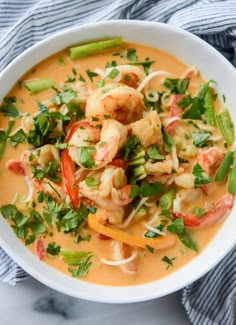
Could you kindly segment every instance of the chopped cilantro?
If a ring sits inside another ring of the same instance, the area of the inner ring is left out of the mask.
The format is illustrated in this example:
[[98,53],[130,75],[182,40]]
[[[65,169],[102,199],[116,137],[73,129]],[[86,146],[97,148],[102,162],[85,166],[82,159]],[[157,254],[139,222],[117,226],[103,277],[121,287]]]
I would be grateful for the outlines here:
[[57,105],[59,106],[63,104],[67,104],[71,102],[77,95],[77,93],[68,85],[64,85],[61,92],[57,92],[57,93],[54,97],[52,101]]
[[141,185],[140,190],[140,192],[141,196],[146,197],[152,196],[160,193],[161,189],[161,184],[162,183],[158,182],[151,184],[147,183],[149,182],[145,182]]
[[79,81],[84,82],[86,82],[85,78],[80,74],[79,75]]
[[80,147],[77,149],[78,155],[78,159],[83,166],[87,168],[91,168],[95,166],[95,164],[93,160],[92,153],[96,151],[95,147],[91,147],[83,146],[85,147]]
[[164,148],[165,152],[169,152],[167,153],[171,152],[171,147],[174,143],[174,141],[172,137],[166,132],[163,126],[162,127],[162,132],[164,143]]
[[18,131],[11,136],[9,137],[11,145],[14,146],[18,145],[20,143],[24,143],[28,140],[27,139],[25,132],[24,133],[23,129],[19,129]]
[[80,233],[77,238],[75,243],[78,244],[83,241],[85,241],[89,242],[91,238],[91,235],[90,234],[85,236],[81,236]]
[[127,49],[126,54],[126,56],[128,60],[133,62],[138,60],[137,53],[136,55],[136,50],[132,48],[131,49]]
[[198,217],[196,218],[201,218],[206,212],[206,210],[198,207],[196,207],[193,209],[193,213]]
[[165,87],[170,90],[171,93],[178,94],[183,94],[187,91],[189,84],[189,78],[177,79],[171,79],[167,78],[166,80],[165,78],[164,85]]
[[154,144],[150,146],[147,149],[147,155],[148,155],[150,159],[157,160],[163,160],[164,158],[164,156],[160,154],[158,148],[157,144]]
[[205,145],[206,143],[206,142],[211,135],[211,133],[207,132],[194,132],[192,133],[193,145],[195,145],[197,147],[201,147]]
[[2,135],[2,143],[0,145],[0,159],[4,158],[3,157],[3,153],[4,154],[7,143],[7,140],[10,134],[15,123],[14,121],[10,120],[8,124],[7,129],[4,133],[4,140],[3,137],[3,132]]
[[94,72],[89,69],[87,69],[86,72],[90,80],[93,82],[93,78],[97,76],[98,76],[98,74]]
[[189,93],[188,95],[187,95],[177,103],[177,106],[184,110],[185,109],[191,105],[193,101],[193,99]]
[[193,168],[192,174],[195,176],[196,176],[194,182],[195,188],[198,187],[203,186],[207,184],[212,182],[212,180],[206,173],[198,163],[196,163]]
[[56,243],[54,242],[50,242],[52,243],[49,243],[46,249],[46,252],[51,255],[56,256],[54,255],[59,255],[59,254],[61,250],[61,246],[56,246]]
[[184,226],[182,218],[178,218],[174,220],[172,224],[167,227],[167,230],[171,232],[176,234],[181,242],[187,247],[197,252],[197,246],[195,242],[192,239],[189,234],[186,230]]
[[19,113],[17,109],[14,104],[16,103],[16,98],[14,97],[6,97],[3,99],[3,103],[1,107],[0,108],[0,112],[2,112],[4,116],[8,117],[12,117],[15,118],[19,116]]
[[100,181],[95,179],[92,177],[87,177],[85,180],[86,185],[94,189],[97,189],[99,187]]
[[106,68],[112,67],[116,67],[117,66],[117,62],[113,60],[114,61],[108,62],[107,63],[105,67]]
[[166,269],[169,269],[170,266],[173,266],[173,261],[177,258],[173,257],[175,258],[169,258],[166,256],[165,255],[162,259],[163,262],[167,263],[167,265]]
[[148,245],[146,245],[147,250],[151,253],[153,254],[154,252],[154,248]]

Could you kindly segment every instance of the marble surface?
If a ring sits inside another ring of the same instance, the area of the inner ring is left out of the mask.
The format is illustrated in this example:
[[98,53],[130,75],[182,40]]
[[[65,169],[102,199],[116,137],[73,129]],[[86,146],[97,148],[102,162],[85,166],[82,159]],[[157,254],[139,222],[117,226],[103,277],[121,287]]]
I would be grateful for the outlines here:
[[96,324],[109,325],[135,325],[173,325],[191,325],[180,302],[180,293],[178,292],[163,298],[146,302],[132,304],[114,305],[90,302],[69,297],[61,294],[41,284],[31,278],[13,288],[6,284],[0,283],[0,325],[9,325],[13,324],[22,325],[88,325]]

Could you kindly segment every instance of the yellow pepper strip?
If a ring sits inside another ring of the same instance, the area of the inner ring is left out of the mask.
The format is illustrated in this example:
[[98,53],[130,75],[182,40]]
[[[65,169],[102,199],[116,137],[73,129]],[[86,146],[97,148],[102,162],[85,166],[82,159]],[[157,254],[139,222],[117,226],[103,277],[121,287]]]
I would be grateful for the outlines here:
[[171,234],[169,234],[166,236],[160,236],[157,238],[150,238],[140,237],[133,235],[127,233],[118,229],[113,228],[103,225],[97,221],[96,214],[89,214],[88,217],[88,224],[91,229],[101,234],[111,238],[127,244],[131,246],[135,246],[143,248],[146,248],[147,245],[155,249],[163,249],[168,247],[173,246],[176,240],[175,236]]

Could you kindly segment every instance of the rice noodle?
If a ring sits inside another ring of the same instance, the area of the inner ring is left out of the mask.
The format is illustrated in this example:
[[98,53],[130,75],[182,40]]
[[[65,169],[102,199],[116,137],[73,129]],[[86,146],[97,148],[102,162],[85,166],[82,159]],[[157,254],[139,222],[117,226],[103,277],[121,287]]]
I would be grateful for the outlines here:
[[117,224],[116,227],[122,229],[122,228],[126,228],[130,223],[135,216],[136,214],[142,206],[148,199],[148,197],[145,197],[141,199],[137,207],[133,210],[125,221],[121,224]]
[[24,176],[25,181],[29,189],[28,195],[27,196],[25,200],[23,201],[28,202],[29,202],[33,200],[33,189],[34,191],[33,185],[31,180],[28,176]]
[[166,233],[161,231],[158,229],[154,227],[153,227],[147,223],[143,223],[143,226],[147,229],[157,234],[164,236],[166,236]]
[[178,171],[179,167],[179,161],[177,155],[176,145],[172,145],[171,156],[172,156],[173,164],[173,169],[176,171]]
[[180,117],[176,116],[174,116],[170,118],[166,118],[163,122],[164,127],[166,127],[171,124],[171,123],[175,121],[180,120]]
[[102,258],[100,260],[102,263],[107,265],[114,266],[119,266],[127,264],[134,260],[137,256],[137,252],[135,250],[129,258],[115,261],[113,259],[113,261]]
[[149,83],[152,78],[162,75],[164,75],[171,78],[172,77],[174,76],[170,73],[166,71],[161,71],[161,70],[159,71],[155,71],[151,73],[143,80],[139,86],[138,85],[137,91],[141,92],[145,86]]
[[156,222],[158,221],[156,220],[158,220],[160,216],[160,212],[156,212],[152,218],[152,219],[148,221],[149,226],[150,225]]

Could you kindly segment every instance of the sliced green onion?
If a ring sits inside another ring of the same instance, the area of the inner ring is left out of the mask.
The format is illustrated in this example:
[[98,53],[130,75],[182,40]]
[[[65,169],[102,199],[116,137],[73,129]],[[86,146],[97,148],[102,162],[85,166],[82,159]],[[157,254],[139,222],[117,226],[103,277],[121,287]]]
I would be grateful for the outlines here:
[[235,195],[236,193],[236,160],[235,158],[232,166],[232,169],[230,170],[229,177],[228,192],[232,194],[233,195]]
[[215,114],[213,100],[211,92],[209,88],[208,89],[206,92],[206,94],[204,100],[205,113],[206,119],[208,124],[212,126],[216,126]]
[[95,42],[74,47],[70,48],[69,50],[70,58],[73,60],[80,58],[84,58],[106,49],[115,48],[121,46],[121,45],[123,42],[124,41],[120,38],[115,38],[117,39],[114,39],[102,41]]
[[25,82],[24,85],[32,94],[35,94],[41,92],[50,88],[55,85],[55,82],[53,80],[47,79],[37,79],[39,80],[34,80]]
[[173,188],[171,189],[162,195],[159,201],[159,204],[162,210],[166,210],[170,208],[171,208],[174,199],[176,194],[176,190]]
[[219,182],[223,181],[229,169],[229,168],[233,161],[234,157],[234,152],[228,152],[225,156],[221,164],[215,177],[215,181]]
[[231,144],[234,142],[234,128],[233,123],[231,119],[230,115],[227,109],[224,110],[224,111],[216,116],[217,117],[217,121],[222,134],[224,139],[226,143]]
[[145,95],[146,99],[150,102],[157,102],[159,98],[159,95],[157,91],[153,90],[147,90],[145,93]]

